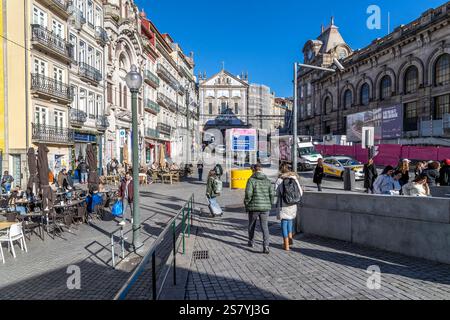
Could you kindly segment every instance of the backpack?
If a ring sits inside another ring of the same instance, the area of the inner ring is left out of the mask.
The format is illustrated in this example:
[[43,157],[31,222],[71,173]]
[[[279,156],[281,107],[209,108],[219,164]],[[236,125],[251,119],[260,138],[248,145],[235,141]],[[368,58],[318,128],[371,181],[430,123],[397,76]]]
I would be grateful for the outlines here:
[[298,184],[294,178],[285,178],[283,181],[282,198],[284,203],[288,205],[293,205],[298,204],[300,203],[302,199],[300,191]]
[[222,181],[219,179],[215,178],[214,180],[213,178],[213,187],[214,193],[218,194],[222,193],[223,185]]

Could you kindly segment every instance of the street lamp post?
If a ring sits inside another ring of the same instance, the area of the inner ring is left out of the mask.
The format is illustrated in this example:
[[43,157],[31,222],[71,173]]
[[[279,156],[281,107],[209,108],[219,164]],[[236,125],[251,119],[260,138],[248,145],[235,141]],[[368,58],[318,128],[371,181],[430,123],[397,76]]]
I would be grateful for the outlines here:
[[133,232],[133,242],[132,244],[135,251],[143,245],[140,239],[140,211],[139,204],[140,200],[139,185],[139,137],[138,120],[137,99],[137,95],[142,85],[143,80],[135,65],[131,65],[131,70],[127,75],[125,80],[128,87],[130,89],[132,101],[132,155],[133,177],[133,187],[134,191],[133,202],[133,224],[132,228]]

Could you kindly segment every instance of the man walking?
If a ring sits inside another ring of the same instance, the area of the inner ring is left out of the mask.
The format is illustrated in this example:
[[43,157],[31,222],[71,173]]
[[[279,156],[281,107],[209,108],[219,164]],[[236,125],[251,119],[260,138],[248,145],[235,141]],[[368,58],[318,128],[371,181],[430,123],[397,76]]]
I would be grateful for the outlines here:
[[125,178],[121,183],[121,185],[119,191],[119,198],[121,198],[123,205],[123,212],[122,221],[118,224],[122,226],[126,224],[126,215],[129,211],[130,212],[131,220],[131,224],[133,224],[133,199],[134,195],[133,180],[131,175],[128,171],[125,176]]
[[264,246],[263,253],[269,254],[269,235],[268,220],[274,197],[274,190],[270,181],[265,174],[262,173],[262,168],[260,164],[258,164],[253,167],[253,175],[249,180],[246,187],[244,204],[249,215],[249,241],[248,243],[249,247],[253,247],[254,243],[254,235],[257,221],[259,217],[260,224],[263,234],[263,238]]
[[87,164],[84,160],[81,160],[80,165],[79,163],[78,169],[80,174],[81,184],[86,184],[88,179],[88,170],[89,168]]

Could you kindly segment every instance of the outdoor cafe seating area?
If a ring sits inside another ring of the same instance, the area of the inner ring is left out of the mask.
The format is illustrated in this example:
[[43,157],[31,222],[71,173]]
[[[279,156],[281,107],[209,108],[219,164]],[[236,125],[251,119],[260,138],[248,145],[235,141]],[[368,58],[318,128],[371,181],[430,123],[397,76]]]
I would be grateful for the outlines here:
[[110,208],[117,199],[117,188],[107,186],[103,191],[97,194],[102,199],[92,207],[89,206],[89,197],[92,197],[87,190],[80,188],[75,188],[72,190],[58,190],[54,192],[55,198],[54,203],[49,206],[43,207],[44,201],[38,196],[30,196],[26,191],[20,190],[15,190],[7,194],[0,194],[0,258],[5,264],[5,254],[1,247],[2,242],[7,242],[9,250],[15,259],[16,255],[14,249],[15,241],[20,241],[21,249],[26,251],[26,241],[41,241],[45,242],[47,238],[64,237],[64,232],[75,233],[79,225],[86,223],[90,224],[97,221],[104,220],[106,215],[110,213]]

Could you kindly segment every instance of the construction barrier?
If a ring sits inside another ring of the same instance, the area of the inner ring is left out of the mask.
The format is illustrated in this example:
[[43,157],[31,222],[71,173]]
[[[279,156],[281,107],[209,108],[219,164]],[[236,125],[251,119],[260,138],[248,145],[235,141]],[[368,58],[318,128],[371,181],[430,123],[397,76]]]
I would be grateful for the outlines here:
[[252,170],[244,169],[232,169],[231,172],[231,188],[234,189],[245,189],[248,181],[252,175],[253,174]]

